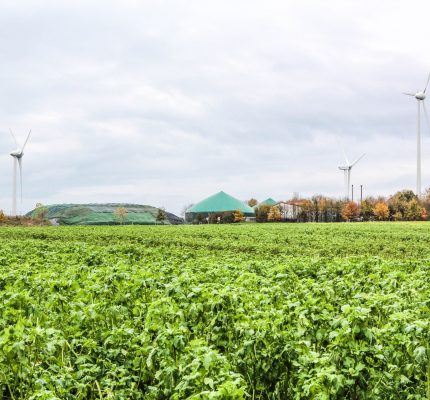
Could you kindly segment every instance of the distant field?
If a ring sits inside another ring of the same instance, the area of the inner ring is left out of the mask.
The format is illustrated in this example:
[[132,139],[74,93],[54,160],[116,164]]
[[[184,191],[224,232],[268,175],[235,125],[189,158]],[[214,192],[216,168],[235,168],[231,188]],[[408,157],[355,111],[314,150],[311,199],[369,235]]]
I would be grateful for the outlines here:
[[430,223],[345,223],[341,224],[253,224],[246,225],[0,228],[0,399],[349,399],[430,399]]

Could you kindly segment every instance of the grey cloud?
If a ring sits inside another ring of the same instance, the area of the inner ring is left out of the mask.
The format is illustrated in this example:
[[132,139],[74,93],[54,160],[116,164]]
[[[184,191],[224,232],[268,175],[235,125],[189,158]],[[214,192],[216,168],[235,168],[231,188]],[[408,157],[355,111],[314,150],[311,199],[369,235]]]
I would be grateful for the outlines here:
[[[23,210],[31,208],[35,202],[135,201],[164,206],[177,213],[184,205],[223,189],[242,199],[252,196],[287,198],[295,191],[308,195],[319,193],[335,196],[343,195],[343,177],[337,167],[343,160],[335,138],[340,137],[352,158],[366,151],[367,156],[353,171],[353,183],[365,185],[367,194],[388,194],[402,188],[414,186],[415,150],[415,104],[401,95],[402,91],[419,89],[425,82],[430,61],[424,50],[430,29],[424,21],[429,8],[424,1],[417,1],[417,14],[406,4],[393,8],[391,2],[264,2],[251,1],[185,2],[165,1],[85,2],[81,1],[3,2],[0,8],[0,54],[2,58],[0,108],[0,208],[10,210],[12,160],[8,153],[13,147],[7,130],[9,126],[22,137],[30,127],[34,131],[24,159],[25,197]],[[423,183],[430,185],[429,130],[423,132]]]

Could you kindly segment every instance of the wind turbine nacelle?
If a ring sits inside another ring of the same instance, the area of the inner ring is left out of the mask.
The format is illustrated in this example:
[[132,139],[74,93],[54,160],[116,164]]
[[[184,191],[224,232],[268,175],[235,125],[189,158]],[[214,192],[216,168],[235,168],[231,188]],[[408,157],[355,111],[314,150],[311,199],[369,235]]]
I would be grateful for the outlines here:
[[21,158],[23,156],[23,152],[19,149],[17,149],[10,153],[10,155],[14,157]]
[[427,97],[426,96],[424,92],[419,92],[415,94],[415,98],[418,100],[423,100]]

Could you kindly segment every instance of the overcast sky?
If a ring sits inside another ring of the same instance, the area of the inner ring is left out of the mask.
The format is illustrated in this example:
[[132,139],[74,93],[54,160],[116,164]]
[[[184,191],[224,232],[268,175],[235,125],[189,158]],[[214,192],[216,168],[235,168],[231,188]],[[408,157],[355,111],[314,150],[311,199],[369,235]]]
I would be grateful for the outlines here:
[[[339,197],[343,195],[343,174],[337,167],[345,163],[338,141],[342,143],[350,159],[367,154],[352,170],[352,184],[363,185],[365,195],[387,195],[403,188],[415,189],[416,157],[416,101],[400,92],[422,90],[430,70],[430,3],[426,1],[222,1],[189,0],[179,1],[0,1],[0,208],[10,213],[12,186],[12,157],[8,154],[15,148],[9,127],[22,142],[30,128],[33,132],[24,155],[24,199],[20,210],[29,211],[37,201],[44,203],[128,202],[161,206],[177,214],[187,203],[194,203],[222,189],[240,199],[288,199],[296,192],[303,196],[321,194]],[[430,187],[430,131],[423,118],[423,187]]]

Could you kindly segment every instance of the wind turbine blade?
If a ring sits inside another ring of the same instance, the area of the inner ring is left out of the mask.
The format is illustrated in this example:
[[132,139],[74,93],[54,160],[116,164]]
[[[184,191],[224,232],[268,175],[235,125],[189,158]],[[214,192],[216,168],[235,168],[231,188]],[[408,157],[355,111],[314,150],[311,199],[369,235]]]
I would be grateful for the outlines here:
[[423,91],[423,93],[425,93],[429,83],[430,79],[430,72],[429,74],[426,85]]
[[21,152],[23,152],[26,145],[29,139],[31,132],[31,130],[30,130],[26,139],[23,146],[22,147]]
[[11,129],[9,128],[10,133],[14,141],[17,148],[19,148],[19,146],[13,133]]
[[343,147],[342,146],[342,150],[345,160],[347,164],[348,165],[349,165],[349,161],[345,151]]
[[349,161],[347,157],[346,153],[343,146],[342,145],[339,138],[337,136],[336,139],[337,143],[341,150],[345,159],[347,165],[349,165]]
[[358,163],[365,155],[365,153],[361,155],[351,166],[352,167]]
[[18,158],[19,169],[20,175],[20,189],[21,203],[22,205],[22,191],[23,193],[22,186],[23,188],[22,181],[22,158]]
[[425,103],[425,101],[420,102],[422,103],[424,112],[427,125],[430,130],[430,122],[426,108]]
[[415,97],[415,93],[406,92],[402,92],[402,94]]

